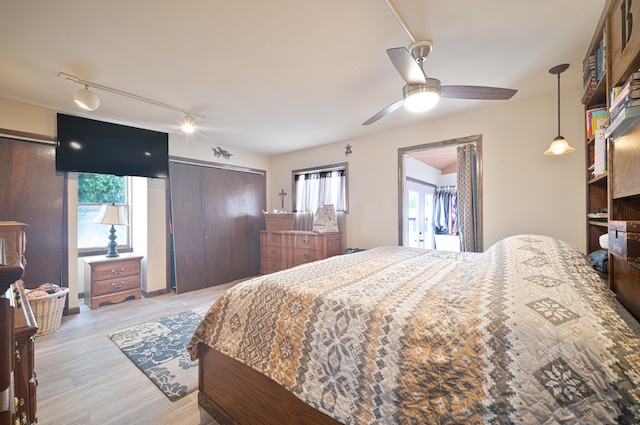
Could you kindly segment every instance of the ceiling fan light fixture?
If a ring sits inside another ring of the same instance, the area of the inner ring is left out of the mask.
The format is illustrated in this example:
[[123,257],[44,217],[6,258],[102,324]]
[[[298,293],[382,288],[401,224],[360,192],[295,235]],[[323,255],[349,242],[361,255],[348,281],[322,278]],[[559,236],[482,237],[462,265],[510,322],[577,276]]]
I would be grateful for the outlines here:
[[409,111],[416,112],[424,112],[430,110],[439,102],[440,96],[440,83],[437,79],[428,78],[425,84],[408,84],[403,87],[403,104]]
[[88,89],[87,85],[82,89],[80,89],[75,92],[73,98],[76,104],[82,108],[89,111],[93,111],[97,109],[100,105],[100,99],[96,93]]
[[185,133],[189,133],[189,134],[193,133],[196,129],[197,127],[197,123],[194,117],[188,114],[182,118],[181,123],[181,128]]

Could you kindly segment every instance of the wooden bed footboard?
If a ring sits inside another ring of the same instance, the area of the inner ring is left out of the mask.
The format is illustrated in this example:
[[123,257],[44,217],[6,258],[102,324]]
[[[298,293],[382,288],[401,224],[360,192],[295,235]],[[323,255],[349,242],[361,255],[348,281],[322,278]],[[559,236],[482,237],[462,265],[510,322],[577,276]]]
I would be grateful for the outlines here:
[[264,375],[200,342],[198,347],[199,359],[199,405],[222,425],[240,425],[271,424],[275,425],[294,424],[338,425],[340,423],[321,412],[306,404],[279,384]]

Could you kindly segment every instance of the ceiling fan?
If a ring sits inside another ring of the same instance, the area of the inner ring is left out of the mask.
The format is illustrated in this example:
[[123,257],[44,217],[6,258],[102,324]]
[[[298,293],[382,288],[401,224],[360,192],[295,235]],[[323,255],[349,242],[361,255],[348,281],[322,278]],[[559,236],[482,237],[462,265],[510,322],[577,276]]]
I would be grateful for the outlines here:
[[387,5],[409,36],[413,43],[408,49],[403,47],[387,49],[387,54],[398,72],[407,84],[403,88],[403,94],[402,98],[384,108],[362,124],[368,126],[403,106],[414,112],[423,112],[435,106],[441,97],[446,98],[478,100],[509,100],[518,90],[502,88],[481,86],[456,85],[442,86],[440,80],[427,77],[423,67],[424,62],[433,48],[433,44],[431,40],[417,41],[404,20],[390,0],[385,0]]

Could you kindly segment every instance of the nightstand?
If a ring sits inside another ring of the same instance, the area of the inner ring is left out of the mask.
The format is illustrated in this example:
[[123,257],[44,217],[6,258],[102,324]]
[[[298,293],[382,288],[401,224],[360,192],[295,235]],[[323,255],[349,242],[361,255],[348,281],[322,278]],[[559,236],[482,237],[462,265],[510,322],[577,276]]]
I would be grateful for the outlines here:
[[108,258],[103,256],[89,257],[84,257],[85,266],[84,287],[84,301],[90,308],[95,309],[105,302],[118,303],[130,298],[141,299],[141,261],[143,256],[131,254],[121,254],[115,258]]

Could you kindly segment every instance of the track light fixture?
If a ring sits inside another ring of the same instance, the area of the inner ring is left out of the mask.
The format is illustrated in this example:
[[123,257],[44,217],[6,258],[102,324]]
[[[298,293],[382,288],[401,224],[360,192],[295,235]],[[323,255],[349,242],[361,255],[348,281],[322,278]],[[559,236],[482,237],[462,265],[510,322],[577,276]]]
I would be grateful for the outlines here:
[[84,85],[84,88],[79,90],[74,93],[74,101],[83,108],[90,111],[96,110],[100,105],[100,100],[96,93],[90,90],[89,87],[134,99],[140,101],[180,112],[185,114],[181,121],[182,130],[188,133],[192,133],[196,128],[196,119],[193,117],[205,118],[205,115],[165,103],[124,91],[85,80],[73,75],[62,72],[58,72],[58,77],[79,84]]
[[561,64],[549,69],[548,73],[557,75],[558,106],[557,117],[558,115],[558,136],[555,137],[548,150],[544,152],[544,155],[561,155],[570,153],[575,151],[575,148],[571,147],[565,138],[560,135],[560,74],[568,69],[569,64]]
[[84,109],[89,111],[93,111],[97,109],[100,105],[100,100],[97,94],[89,90],[87,85],[85,85],[85,88],[77,90],[74,94],[74,102]]
[[191,115],[187,114],[182,118],[181,122],[181,126],[182,130],[186,133],[192,133],[196,130],[197,126],[196,120]]

